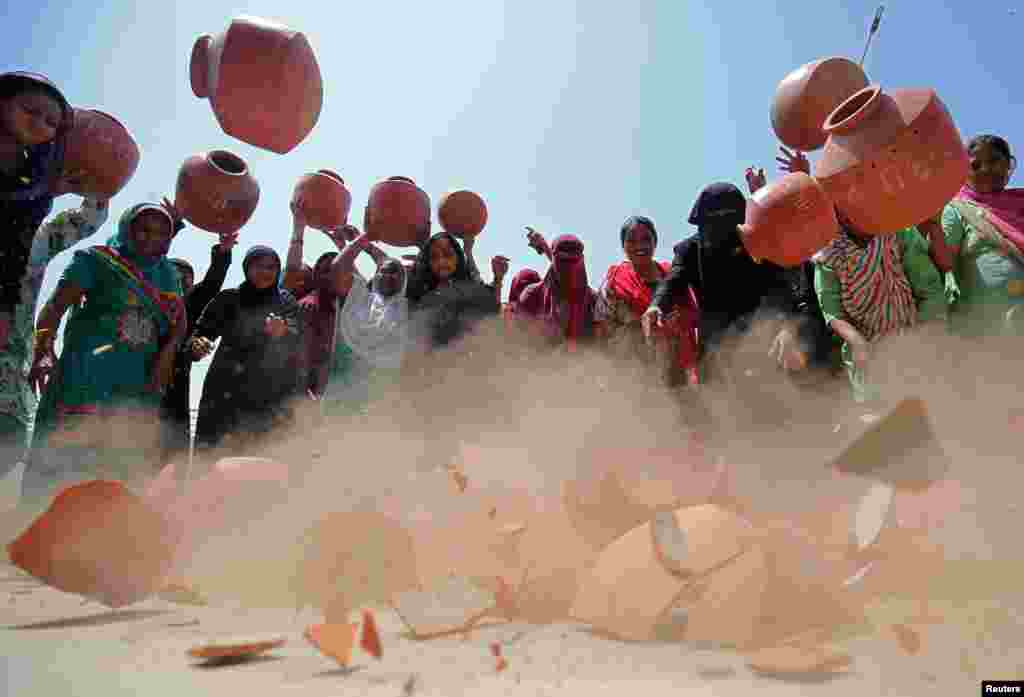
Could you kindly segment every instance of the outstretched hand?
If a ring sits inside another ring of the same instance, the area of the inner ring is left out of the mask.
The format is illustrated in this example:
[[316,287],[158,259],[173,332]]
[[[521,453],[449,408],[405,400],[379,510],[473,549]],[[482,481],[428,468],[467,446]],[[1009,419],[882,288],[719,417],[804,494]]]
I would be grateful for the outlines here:
[[752,167],[748,167],[745,173],[745,176],[750,193],[753,194],[765,186],[767,182],[765,172],[763,168],[756,170]]
[[538,253],[543,256],[547,256],[549,253],[549,246],[543,235],[532,227],[526,226],[528,245]]
[[810,175],[811,169],[809,161],[805,155],[799,151],[791,151],[784,146],[780,146],[780,155],[775,158],[779,165],[781,170],[788,173],[800,172]]
[[175,234],[184,227],[184,216],[174,203],[170,201],[167,197],[162,197],[162,205],[172,217]]

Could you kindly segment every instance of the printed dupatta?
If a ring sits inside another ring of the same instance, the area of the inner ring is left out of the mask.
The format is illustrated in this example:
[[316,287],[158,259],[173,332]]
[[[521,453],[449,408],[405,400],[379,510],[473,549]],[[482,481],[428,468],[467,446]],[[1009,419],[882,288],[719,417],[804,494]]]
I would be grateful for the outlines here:
[[903,254],[897,235],[883,235],[872,237],[862,246],[845,232],[814,256],[813,260],[832,269],[840,283],[842,307],[848,318],[869,342],[888,334],[915,325],[917,317],[917,308],[912,288],[903,268]]
[[162,291],[147,280],[136,266],[109,246],[93,246],[87,251],[116,273],[154,317],[158,325],[161,335],[167,334],[183,316],[184,306],[181,296],[174,292]]

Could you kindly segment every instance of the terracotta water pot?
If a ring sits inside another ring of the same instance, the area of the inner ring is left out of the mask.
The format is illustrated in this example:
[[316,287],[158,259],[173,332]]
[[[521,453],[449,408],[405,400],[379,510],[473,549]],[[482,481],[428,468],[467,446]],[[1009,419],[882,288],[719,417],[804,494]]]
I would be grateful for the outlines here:
[[752,257],[767,260],[785,268],[800,264],[826,245],[838,234],[839,226],[832,201],[815,179],[803,173],[797,172],[788,174],[757,191],[748,202],[745,223],[740,226],[743,244]]
[[805,152],[819,149],[826,143],[827,135],[822,128],[831,112],[849,97],[869,84],[867,77],[859,65],[845,58],[831,57],[808,63],[790,73],[778,85],[771,108],[771,122],[776,135],[783,144]]
[[121,191],[135,173],[139,165],[140,151],[136,141],[124,125],[113,116],[98,110],[76,108],[73,128],[68,135],[64,160],[63,176],[71,180],[74,194],[109,199]]
[[248,222],[259,202],[260,188],[242,159],[224,149],[197,154],[187,159],[180,168],[177,180],[175,205],[186,219],[198,228],[217,233],[232,233],[238,231]]
[[347,223],[352,197],[343,180],[339,175],[332,171],[324,169],[304,176],[296,184],[293,194],[293,201],[301,196],[305,203],[305,212],[309,226],[321,230],[336,230]]
[[445,231],[460,238],[474,237],[482,232],[488,220],[488,210],[485,202],[478,194],[467,190],[457,190],[445,194],[441,199],[438,210],[438,219]]
[[288,153],[304,140],[314,128],[321,113],[323,92],[320,70],[312,48],[304,35],[287,27],[261,18],[243,16],[233,19],[227,30],[217,36],[203,35],[195,41],[190,60],[190,76],[193,93],[200,98],[208,98],[218,121],[224,132],[248,144],[281,154]]
[[833,111],[824,125],[829,139],[813,174],[852,225],[862,233],[872,235],[891,233],[919,223],[934,215],[955,196],[966,180],[968,169],[968,157],[959,132],[945,105],[932,89],[897,89],[887,93],[876,84],[858,92]]
[[431,207],[429,196],[410,179],[406,177],[395,176],[379,182],[371,189],[366,211],[365,229],[373,238],[394,246],[421,246],[429,237]]

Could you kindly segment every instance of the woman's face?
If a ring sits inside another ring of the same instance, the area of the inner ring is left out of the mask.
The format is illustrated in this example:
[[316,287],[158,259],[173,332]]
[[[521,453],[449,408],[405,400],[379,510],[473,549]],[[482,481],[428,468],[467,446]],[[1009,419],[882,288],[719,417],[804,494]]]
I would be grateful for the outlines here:
[[277,280],[279,269],[279,263],[273,256],[262,256],[251,260],[247,267],[246,273],[246,277],[250,284],[257,289],[262,290],[272,287]]
[[970,162],[968,177],[968,183],[973,190],[979,193],[992,193],[1001,191],[1007,187],[1011,173],[1011,161],[1002,153],[987,143],[980,143],[973,148],[969,154]]
[[654,235],[646,224],[634,223],[628,231],[623,245],[624,251],[628,259],[634,266],[649,263],[653,256],[655,247]]
[[22,146],[35,146],[54,140],[63,119],[63,112],[59,103],[54,98],[39,91],[28,91],[14,96],[0,104],[0,126]]
[[332,265],[336,255],[319,259],[313,268],[314,287],[318,288],[327,287],[330,281],[330,273]]
[[378,272],[375,282],[376,289],[382,296],[387,297],[393,296],[401,290],[404,272],[399,262],[392,260],[383,264]]
[[430,267],[433,274],[438,280],[443,281],[451,277],[455,272],[458,266],[458,258],[455,251],[452,247],[451,241],[443,237],[432,242],[430,252]]
[[167,217],[155,211],[149,210],[142,213],[133,220],[131,226],[131,232],[136,253],[143,257],[154,258],[165,256],[169,251],[174,235],[174,230],[170,221]]

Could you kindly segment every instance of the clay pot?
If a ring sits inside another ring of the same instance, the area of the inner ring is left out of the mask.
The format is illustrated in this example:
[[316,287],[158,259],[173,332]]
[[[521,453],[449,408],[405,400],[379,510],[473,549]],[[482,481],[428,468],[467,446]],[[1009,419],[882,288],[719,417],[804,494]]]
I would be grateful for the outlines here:
[[320,70],[314,53],[305,36],[287,27],[259,18],[243,16],[233,19],[227,30],[217,36],[203,35],[196,40],[191,54],[190,75],[192,90],[198,98],[208,98],[218,121],[225,133],[251,145],[281,154],[288,153],[304,140],[316,125],[322,108],[323,92]]
[[457,190],[445,194],[441,199],[438,210],[438,220],[445,231],[459,238],[474,237],[482,232],[488,220],[488,211],[484,200],[476,193],[466,190]]
[[875,85],[858,92],[833,111],[824,125],[829,138],[821,158],[816,164],[814,175],[841,211],[859,232],[871,235],[892,233],[921,222],[932,216],[954,197],[967,179],[968,157],[960,135],[946,107],[932,89],[897,89],[888,94]]
[[185,218],[194,225],[202,229],[220,234],[236,232],[246,224],[255,210],[259,201],[260,189],[244,161],[232,153],[222,150],[216,150],[195,155],[187,159],[180,168],[177,180],[175,205]]
[[831,57],[808,63],[790,73],[778,85],[771,109],[771,122],[776,135],[783,144],[801,151],[813,151],[823,146],[828,138],[822,127],[830,113],[846,99],[869,84],[867,77],[859,65],[845,58]]
[[840,231],[833,204],[819,183],[813,178],[803,173],[797,172],[788,174],[757,191],[748,202],[745,223],[740,226],[744,246],[754,259],[765,259],[783,267],[792,267],[800,264],[829,243]]
[[410,179],[406,177],[395,176],[377,183],[371,190],[366,210],[365,230],[373,238],[394,246],[421,246],[429,237],[431,208],[429,196]]
[[108,200],[121,191],[137,170],[141,154],[136,142],[125,126],[112,116],[102,111],[76,108],[73,128],[68,135],[64,159],[63,176],[71,181],[71,193]]
[[309,226],[321,230],[336,230],[347,223],[352,198],[342,178],[331,170],[320,170],[302,177],[296,185],[293,194],[293,201],[301,196],[305,203],[305,213]]

